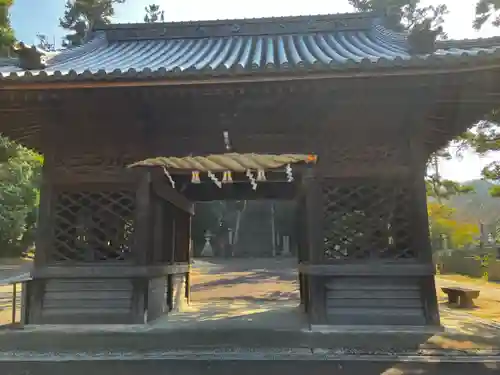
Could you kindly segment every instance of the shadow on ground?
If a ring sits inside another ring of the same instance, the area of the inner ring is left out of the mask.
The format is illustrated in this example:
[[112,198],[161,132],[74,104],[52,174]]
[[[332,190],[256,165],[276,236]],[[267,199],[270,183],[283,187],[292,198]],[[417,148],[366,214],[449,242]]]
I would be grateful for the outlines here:
[[297,274],[290,273],[285,275],[277,274],[271,271],[255,271],[239,276],[239,271],[234,271],[231,273],[226,273],[220,272],[221,278],[206,282],[199,283],[199,280],[204,280],[198,275],[193,275],[193,284],[191,290],[193,293],[199,291],[208,290],[213,287],[222,286],[230,286],[246,284],[261,284],[264,282],[278,281],[291,282],[298,285],[297,278],[298,278]]

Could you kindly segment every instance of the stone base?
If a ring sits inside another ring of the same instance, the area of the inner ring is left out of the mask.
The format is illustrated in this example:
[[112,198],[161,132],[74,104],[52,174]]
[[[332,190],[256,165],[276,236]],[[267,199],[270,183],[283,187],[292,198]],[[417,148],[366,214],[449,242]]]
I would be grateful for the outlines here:
[[339,375],[380,374],[394,375],[399,374],[449,375],[462,374],[489,375],[496,374],[499,363],[498,359],[481,359],[477,361],[471,359],[460,361],[449,361],[443,360],[429,361],[427,357],[417,361],[409,361],[404,358],[394,358],[381,361],[376,358],[370,359],[355,359],[339,358],[332,360],[308,360],[291,358],[287,360],[271,357],[267,360],[258,359],[254,360],[245,356],[235,360],[229,360],[198,358],[195,353],[190,353],[188,359],[162,358],[153,356],[146,358],[142,355],[137,359],[116,358],[112,359],[99,358],[89,359],[83,357],[70,360],[52,360],[48,358],[41,361],[21,361],[1,362],[2,373],[11,374],[62,375],[70,374],[75,375],[106,375],[110,374],[131,375],[143,374],[152,375],[195,375],[199,374],[210,375],[252,375],[256,374],[265,375],[285,374],[290,375],[302,375],[307,373]]
[[4,331],[0,333],[0,348],[16,348],[16,351],[53,352],[59,353],[69,351],[85,352],[114,351],[150,351],[159,352],[177,350],[207,349],[228,350],[235,348],[245,348],[253,350],[260,350],[272,348],[299,348],[311,350],[320,348],[340,352],[363,354],[378,353],[418,353],[422,350],[443,350],[435,339],[440,336],[429,330],[398,331],[361,332],[357,326],[355,330],[349,330],[330,332],[315,330],[231,329],[220,328],[214,329],[165,329],[153,328],[149,325],[83,326],[45,326],[26,326],[24,330]]

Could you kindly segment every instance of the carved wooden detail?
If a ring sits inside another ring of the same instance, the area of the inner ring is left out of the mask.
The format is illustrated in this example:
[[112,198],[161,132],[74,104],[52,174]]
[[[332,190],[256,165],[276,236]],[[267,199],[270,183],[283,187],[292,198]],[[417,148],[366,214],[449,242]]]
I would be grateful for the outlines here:
[[57,191],[54,206],[54,232],[53,245],[50,257],[52,261],[74,261],[85,262],[130,260],[134,226],[135,192],[131,190],[120,189],[116,190],[103,190]]
[[416,254],[411,246],[412,236],[411,187],[401,181],[389,180],[370,180],[366,179],[352,180],[346,180],[328,178],[322,181],[323,205],[324,256],[328,259],[342,260],[385,259],[391,260],[415,258]]
[[[320,153],[319,162],[323,176],[338,177],[355,177],[385,175],[403,175],[408,173],[409,169],[409,164],[408,153],[404,149],[405,145],[402,140],[398,146],[396,143],[380,144],[375,139],[371,145],[367,142],[335,144],[330,144],[324,139],[318,141],[323,143]],[[345,134],[338,137],[344,138]]]

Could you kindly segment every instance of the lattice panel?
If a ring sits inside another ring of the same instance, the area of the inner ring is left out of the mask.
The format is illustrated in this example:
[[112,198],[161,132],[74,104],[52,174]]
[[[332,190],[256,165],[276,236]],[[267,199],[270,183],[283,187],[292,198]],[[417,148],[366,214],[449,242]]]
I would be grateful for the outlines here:
[[328,259],[342,259],[346,260],[379,258],[384,259],[414,258],[416,255],[412,246],[412,209],[410,189],[400,185],[393,184],[369,183],[342,185],[337,184],[335,180],[325,180],[322,187],[323,193],[323,228],[325,248],[324,256]]
[[54,240],[52,256],[53,260],[63,261],[67,260],[89,262],[122,260],[130,258],[133,238],[135,195],[132,191],[123,190],[119,191],[98,191],[62,192],[57,195],[54,214]]

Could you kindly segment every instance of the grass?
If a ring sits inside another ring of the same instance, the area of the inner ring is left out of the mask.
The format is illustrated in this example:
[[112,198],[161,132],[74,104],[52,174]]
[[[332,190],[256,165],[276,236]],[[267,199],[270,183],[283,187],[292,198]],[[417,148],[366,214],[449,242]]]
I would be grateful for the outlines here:
[[455,283],[459,283],[462,287],[476,288],[481,291],[480,295],[474,302],[476,307],[472,309],[466,310],[466,312],[479,318],[491,320],[500,323],[500,284],[487,281],[483,279],[472,278],[464,275],[441,275],[436,276],[437,292],[438,297],[441,303],[446,303],[446,295],[441,290],[440,286],[447,281],[451,281]]
[[442,275],[442,274],[438,276],[438,277],[444,280],[448,280],[456,282],[475,284],[480,286],[487,287],[497,288],[500,293],[500,284],[494,282],[490,282],[484,279],[480,278],[474,278],[469,276],[457,274],[446,274]]

